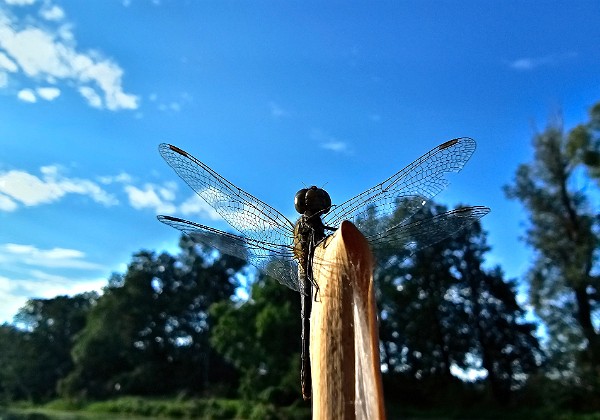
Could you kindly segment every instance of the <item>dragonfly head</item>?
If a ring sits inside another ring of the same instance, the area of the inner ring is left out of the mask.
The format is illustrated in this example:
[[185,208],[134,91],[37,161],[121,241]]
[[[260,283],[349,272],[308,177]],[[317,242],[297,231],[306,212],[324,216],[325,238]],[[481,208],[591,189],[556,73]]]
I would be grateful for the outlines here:
[[331,207],[331,199],[329,195],[326,191],[315,186],[311,186],[310,188],[305,188],[298,191],[295,196],[295,207],[298,213],[310,216],[317,214],[321,215],[327,213]]

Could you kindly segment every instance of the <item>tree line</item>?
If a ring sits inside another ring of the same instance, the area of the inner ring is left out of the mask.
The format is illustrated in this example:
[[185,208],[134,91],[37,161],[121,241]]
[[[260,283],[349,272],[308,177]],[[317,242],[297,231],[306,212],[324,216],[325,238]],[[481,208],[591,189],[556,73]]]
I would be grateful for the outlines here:
[[[517,279],[506,279],[500,267],[485,268],[485,257],[490,251],[485,233],[479,223],[440,243],[406,256],[394,249],[377,249],[375,277],[379,309],[381,362],[386,400],[424,407],[473,404],[503,406],[546,404],[568,409],[597,408],[600,394],[600,341],[598,326],[599,278],[597,274],[598,216],[593,205],[600,172],[600,103],[591,109],[590,120],[565,134],[558,121],[534,136],[534,160],[520,166],[512,183],[505,188],[508,197],[522,202],[530,219],[525,239],[535,252],[535,261],[524,279],[529,289],[528,299],[541,323],[534,322],[517,298]],[[11,323],[0,326],[0,394],[6,400],[43,401],[58,397],[74,399],[102,399],[125,395],[181,395],[257,399],[284,405],[300,401],[300,295],[267,277],[252,273],[242,260],[219,254],[182,236],[178,255],[141,251],[134,255],[125,273],[112,275],[102,293],[29,300]],[[430,217],[446,210],[444,206],[429,203],[417,217]],[[404,217],[401,207],[390,219],[372,223],[391,223]],[[249,287],[243,284],[246,278],[254,278]]]

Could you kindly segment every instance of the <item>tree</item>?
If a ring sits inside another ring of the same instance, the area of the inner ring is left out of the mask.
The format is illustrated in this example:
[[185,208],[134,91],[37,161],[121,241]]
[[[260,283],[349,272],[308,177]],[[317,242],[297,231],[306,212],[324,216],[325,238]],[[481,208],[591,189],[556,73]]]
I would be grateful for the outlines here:
[[215,321],[211,334],[211,342],[215,349],[241,372],[240,394],[246,398],[260,398],[271,402],[288,403],[300,398],[300,295],[290,289],[279,284],[271,278],[262,277],[252,285],[251,299],[240,305],[233,302],[223,302],[212,307],[211,314]]
[[[489,251],[485,235],[478,222],[448,239],[417,251],[410,259],[394,250],[378,249],[379,268],[376,272],[380,294],[382,360],[388,372],[387,377],[405,378],[403,392],[408,391],[410,400],[415,400],[415,389],[422,389],[417,399],[432,402],[437,398],[453,398],[449,392],[458,382],[454,375],[456,368],[466,371],[485,369],[486,381],[495,399],[503,403],[508,400],[513,389],[523,384],[523,378],[536,370],[542,358],[537,341],[533,335],[535,325],[523,321],[524,312],[516,302],[514,283],[505,281],[501,269],[484,270],[484,253]],[[430,217],[446,210],[443,206],[427,205],[416,218]],[[395,224],[406,217],[404,209],[399,208],[396,214],[385,223]]]
[[469,357],[458,365],[464,369],[474,368],[473,359],[481,361],[481,366],[487,373],[486,382],[494,398],[502,404],[509,402],[512,391],[523,386],[529,375],[536,373],[544,358],[538,341],[535,335],[536,325],[530,322],[524,322],[525,312],[516,301],[516,280],[505,280],[501,267],[495,267],[490,270],[483,269],[484,256],[489,250],[486,240],[486,236],[479,223],[475,223],[468,229],[456,235],[453,241],[456,245],[453,257],[459,280],[458,287],[450,291],[453,301],[461,306],[468,319]]
[[47,399],[55,396],[57,383],[62,378],[73,368],[70,352],[75,337],[84,326],[87,313],[98,297],[94,291],[70,297],[61,295],[51,299],[31,299],[19,310],[14,320],[18,327],[5,325],[0,342],[3,369],[0,375],[0,382],[10,398],[25,398],[35,400]]
[[209,319],[208,310],[213,303],[230,298],[236,288],[235,275],[244,263],[236,259],[217,256],[191,242],[190,238],[182,237],[180,244],[182,251],[177,257],[145,251],[135,254],[124,276],[114,275],[103,295],[90,313],[87,326],[80,335],[73,349],[75,369],[61,384],[62,394],[101,397],[120,394],[161,394],[181,390],[201,392],[207,389],[215,371],[223,372],[223,364],[208,344]]
[[589,378],[597,378],[600,374],[600,332],[595,324],[600,308],[600,278],[596,276],[599,218],[590,198],[596,193],[588,184],[584,189],[578,183],[585,168],[582,163],[592,164],[598,149],[598,140],[592,137],[597,125],[600,104],[592,109],[592,122],[587,126],[578,126],[569,134],[565,134],[561,121],[555,120],[542,132],[533,137],[534,157],[532,163],[519,165],[513,184],[505,188],[508,198],[519,200],[529,213],[529,226],[524,240],[535,250],[535,260],[528,274],[530,289],[530,299],[539,315],[545,323],[549,339],[548,345],[557,373],[574,377],[586,370],[590,372]]
[[8,324],[2,324],[0,328],[0,392],[7,401],[21,399],[36,400],[31,384],[36,382],[35,371],[30,367],[29,363],[35,360],[35,353],[33,352],[28,339],[28,333],[13,326]]
[[588,122],[575,126],[568,134],[568,138],[566,148],[567,155],[575,162],[586,165],[589,175],[597,181],[600,181],[600,101],[590,109],[589,115],[590,117]]

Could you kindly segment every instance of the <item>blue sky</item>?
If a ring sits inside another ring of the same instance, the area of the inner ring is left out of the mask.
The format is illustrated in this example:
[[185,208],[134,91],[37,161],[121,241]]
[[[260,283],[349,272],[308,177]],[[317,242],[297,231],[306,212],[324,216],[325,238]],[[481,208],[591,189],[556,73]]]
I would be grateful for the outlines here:
[[338,203],[378,183],[430,149],[451,138],[469,135],[479,142],[475,155],[439,199],[452,207],[459,203],[490,206],[493,212],[482,220],[493,248],[488,263],[501,265],[510,277],[523,277],[532,255],[518,238],[524,231],[525,214],[517,203],[507,201],[500,187],[510,182],[518,164],[532,159],[530,140],[535,128],[543,129],[549,116],[561,110],[567,128],[585,120],[588,108],[600,99],[600,1],[486,1],[354,2],[105,0],[101,1],[0,0],[0,321],[9,320],[28,297],[46,297],[100,288],[113,271],[123,271],[132,254],[140,249],[175,250],[179,233],[156,221],[155,214],[172,214],[222,229],[226,228],[158,156],[157,144],[168,141],[188,151],[233,182],[294,219],[293,196],[303,185],[324,185]]

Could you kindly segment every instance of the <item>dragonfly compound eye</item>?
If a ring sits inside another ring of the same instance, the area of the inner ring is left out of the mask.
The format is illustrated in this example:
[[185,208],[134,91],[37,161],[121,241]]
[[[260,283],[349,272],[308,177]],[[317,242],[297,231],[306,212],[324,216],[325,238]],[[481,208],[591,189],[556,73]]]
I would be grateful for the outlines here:
[[303,214],[306,210],[306,194],[308,190],[308,189],[305,188],[298,191],[295,196],[295,209],[296,209],[298,213]]
[[328,212],[331,206],[331,199],[328,193],[324,190],[313,186],[306,191],[305,199],[306,201],[305,210],[312,214],[320,213],[323,214]]

